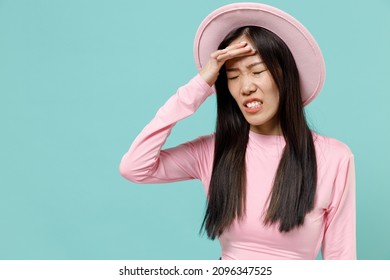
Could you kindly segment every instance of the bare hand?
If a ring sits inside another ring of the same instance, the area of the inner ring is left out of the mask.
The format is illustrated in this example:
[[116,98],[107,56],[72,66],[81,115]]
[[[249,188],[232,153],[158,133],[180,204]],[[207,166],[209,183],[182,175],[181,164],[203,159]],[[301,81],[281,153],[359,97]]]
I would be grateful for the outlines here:
[[256,52],[247,42],[239,42],[241,43],[231,45],[224,49],[216,51],[210,55],[210,58],[206,65],[200,70],[200,74],[205,81],[211,86],[213,86],[219,74],[220,69],[226,61],[234,58],[243,56],[252,55]]

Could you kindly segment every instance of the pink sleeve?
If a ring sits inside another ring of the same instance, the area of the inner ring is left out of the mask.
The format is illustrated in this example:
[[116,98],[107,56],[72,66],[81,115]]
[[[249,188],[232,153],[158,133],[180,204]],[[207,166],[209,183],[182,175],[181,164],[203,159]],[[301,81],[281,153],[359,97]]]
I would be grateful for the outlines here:
[[122,158],[119,168],[121,175],[132,182],[141,183],[158,183],[171,182],[196,178],[200,179],[203,168],[199,165],[200,151],[208,148],[201,146],[206,144],[205,138],[199,138],[194,141],[166,150],[161,149],[176,122],[193,114],[212,92],[212,88],[198,74],[187,84],[179,89],[158,111],[156,115],[152,120],[142,131],[133,142],[129,150]]
[[347,259],[356,259],[356,214],[355,191],[355,175],[354,158],[351,153],[348,158],[341,162],[336,180],[331,203],[327,211],[327,218],[325,228],[325,233],[322,248],[322,253],[323,259],[332,259],[336,260]]

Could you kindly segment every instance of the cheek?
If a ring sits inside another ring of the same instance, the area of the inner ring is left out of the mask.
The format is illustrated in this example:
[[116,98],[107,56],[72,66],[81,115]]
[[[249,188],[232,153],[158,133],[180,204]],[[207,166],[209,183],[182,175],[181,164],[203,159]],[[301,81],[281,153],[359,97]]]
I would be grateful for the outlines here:
[[270,79],[268,79],[266,84],[267,86],[265,90],[267,92],[268,100],[277,107],[279,104],[280,95],[279,94],[279,90],[276,84],[271,77],[267,77]]
[[233,84],[228,82],[228,89],[233,98],[237,101],[238,93],[238,91],[237,86],[236,86]]
[[229,90],[232,95],[234,91],[234,88],[231,82],[228,81],[227,83],[228,89]]
[[273,97],[272,95],[271,101],[275,111],[277,111],[279,107],[279,94],[278,92],[274,92]]

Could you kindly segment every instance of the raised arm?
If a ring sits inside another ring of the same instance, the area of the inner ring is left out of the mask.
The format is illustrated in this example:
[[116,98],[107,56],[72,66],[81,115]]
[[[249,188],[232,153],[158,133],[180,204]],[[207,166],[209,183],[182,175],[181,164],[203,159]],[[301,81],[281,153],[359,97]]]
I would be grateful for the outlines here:
[[[204,146],[210,144],[210,139],[205,139],[201,138],[196,141],[181,145],[172,149],[161,151],[162,147],[176,122],[194,113],[204,101],[212,92],[212,87],[216,80],[223,64],[229,59],[250,54],[255,52],[248,44],[244,42],[229,46],[225,49],[212,53],[208,62],[201,70],[199,74],[186,85],[180,88],[160,109],[152,120],[142,131],[135,140],[128,151],[123,157],[119,167],[121,175],[131,181],[141,183],[154,183],[169,182],[188,179],[199,178],[200,166],[198,159],[203,156],[196,153],[206,148]],[[182,168],[186,166],[192,166],[193,168]],[[195,166],[199,166],[198,170],[194,168]]]
[[184,161],[190,162],[194,160],[193,155],[190,151],[194,148],[192,144],[181,145],[175,149],[170,149],[166,151],[160,151],[176,122],[193,114],[197,109],[212,92],[211,87],[204,81],[199,74],[186,85],[180,88],[158,111],[156,115],[152,120],[135,139],[127,153],[123,156],[119,168],[120,172],[122,176],[131,181],[139,183],[156,183],[169,182],[193,178],[194,174],[190,174],[183,168],[180,163],[176,163],[172,157]]

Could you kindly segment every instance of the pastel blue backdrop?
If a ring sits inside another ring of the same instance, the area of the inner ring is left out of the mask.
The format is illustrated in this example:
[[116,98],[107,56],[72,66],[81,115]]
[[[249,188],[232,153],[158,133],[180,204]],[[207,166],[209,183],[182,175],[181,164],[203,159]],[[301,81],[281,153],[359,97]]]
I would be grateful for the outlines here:
[[[176,89],[197,74],[192,55],[194,35],[200,22],[211,10],[234,1],[216,0],[189,1],[175,0],[156,1],[95,0],[0,0],[0,259],[217,259],[220,254],[219,244],[198,234],[204,213],[205,197],[202,185],[197,180],[163,185],[137,185],[123,179],[118,172],[119,161],[135,137]],[[321,96],[307,108],[307,115],[313,128],[320,133],[337,138],[350,146],[356,156],[357,190],[357,244],[359,259],[390,259],[389,161],[390,155],[390,92],[388,88],[390,73],[390,0],[359,1],[265,0],[262,2],[282,9],[299,19],[316,37],[326,59],[327,79]],[[167,147],[213,132],[215,119],[215,99],[211,96],[196,114],[178,124],[174,129],[167,143]]]

